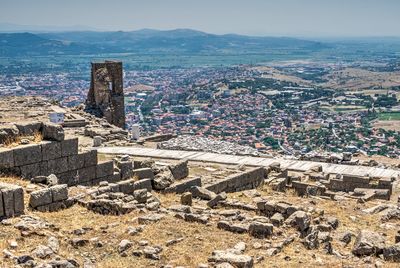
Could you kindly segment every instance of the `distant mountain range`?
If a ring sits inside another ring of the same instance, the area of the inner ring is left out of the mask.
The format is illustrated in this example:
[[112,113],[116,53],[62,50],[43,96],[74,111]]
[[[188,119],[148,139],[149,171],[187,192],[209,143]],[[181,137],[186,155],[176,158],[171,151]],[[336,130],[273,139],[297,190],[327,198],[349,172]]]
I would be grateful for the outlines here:
[[180,29],[163,31],[148,29],[125,32],[123,31],[108,32],[88,31],[64,31],[58,32],[26,33],[0,33],[0,56],[6,57],[36,55],[55,55],[111,53],[150,53],[202,54],[225,53],[238,53],[242,54],[251,53],[266,53],[272,50],[291,50],[300,51],[304,50],[313,51],[325,48],[327,45],[317,41],[311,41],[293,38],[283,37],[255,37],[231,34],[221,35],[212,34],[188,29]]

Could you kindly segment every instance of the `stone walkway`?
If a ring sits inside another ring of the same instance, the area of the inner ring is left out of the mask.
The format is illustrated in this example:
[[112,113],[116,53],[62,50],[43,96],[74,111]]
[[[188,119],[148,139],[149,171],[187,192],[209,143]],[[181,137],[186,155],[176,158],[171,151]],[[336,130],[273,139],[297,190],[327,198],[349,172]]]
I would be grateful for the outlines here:
[[333,173],[355,175],[361,175],[359,176],[369,175],[375,177],[400,177],[400,171],[391,169],[386,169],[374,167],[356,166],[325,163],[295,160],[288,160],[276,158],[267,158],[244,156],[228,155],[212,153],[191,151],[165,150],[148,148],[128,147],[102,147],[97,149],[99,153],[108,154],[124,154],[133,156],[146,157],[165,159],[187,159],[191,161],[196,161],[223,164],[230,164],[234,165],[241,164],[252,166],[267,166],[274,162],[279,162],[283,168],[287,168],[291,170],[306,171],[317,164],[321,164],[325,173]]

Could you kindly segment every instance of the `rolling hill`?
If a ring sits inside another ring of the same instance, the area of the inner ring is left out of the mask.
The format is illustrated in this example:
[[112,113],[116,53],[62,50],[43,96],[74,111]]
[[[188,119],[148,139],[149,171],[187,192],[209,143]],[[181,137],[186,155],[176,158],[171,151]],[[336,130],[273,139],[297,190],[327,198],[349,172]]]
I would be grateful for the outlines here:
[[328,47],[320,42],[283,37],[255,37],[231,34],[222,35],[218,35],[187,29],[180,29],[163,31],[148,29],[142,30],[126,32],[121,31],[109,32],[82,31],[78,32],[28,33],[0,33],[0,56],[41,55],[74,54],[119,53],[169,53],[202,54],[225,53],[238,53],[242,54],[251,53],[266,53],[271,50],[294,51],[313,51],[322,49]]

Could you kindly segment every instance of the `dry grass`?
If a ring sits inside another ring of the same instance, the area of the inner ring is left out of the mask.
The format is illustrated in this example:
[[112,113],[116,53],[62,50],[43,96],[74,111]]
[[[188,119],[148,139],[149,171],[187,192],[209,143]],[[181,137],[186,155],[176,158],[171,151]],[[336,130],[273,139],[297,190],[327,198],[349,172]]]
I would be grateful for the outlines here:
[[29,140],[31,144],[32,143],[38,144],[42,142],[43,140],[43,136],[41,132],[35,131],[33,135],[31,136],[21,136],[21,135],[14,137],[8,137],[4,142],[5,147],[7,148],[11,148],[16,147],[20,145],[22,140]]

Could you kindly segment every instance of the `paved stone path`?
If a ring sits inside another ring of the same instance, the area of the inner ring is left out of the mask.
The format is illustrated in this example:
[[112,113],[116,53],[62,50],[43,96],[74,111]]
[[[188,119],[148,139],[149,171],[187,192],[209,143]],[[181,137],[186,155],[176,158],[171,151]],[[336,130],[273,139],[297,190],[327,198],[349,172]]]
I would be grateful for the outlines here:
[[146,157],[165,159],[187,159],[191,161],[195,161],[234,165],[241,164],[252,166],[267,166],[274,162],[279,162],[283,168],[287,168],[291,170],[306,171],[317,164],[321,164],[324,172],[331,173],[359,175],[361,176],[368,175],[376,177],[400,177],[400,171],[391,169],[386,169],[374,167],[356,166],[325,163],[295,160],[290,160],[275,158],[266,158],[246,156],[241,156],[220,154],[204,152],[171,150],[167,150],[147,148],[129,147],[102,147],[97,149],[99,153],[108,154],[124,154],[133,156]]

